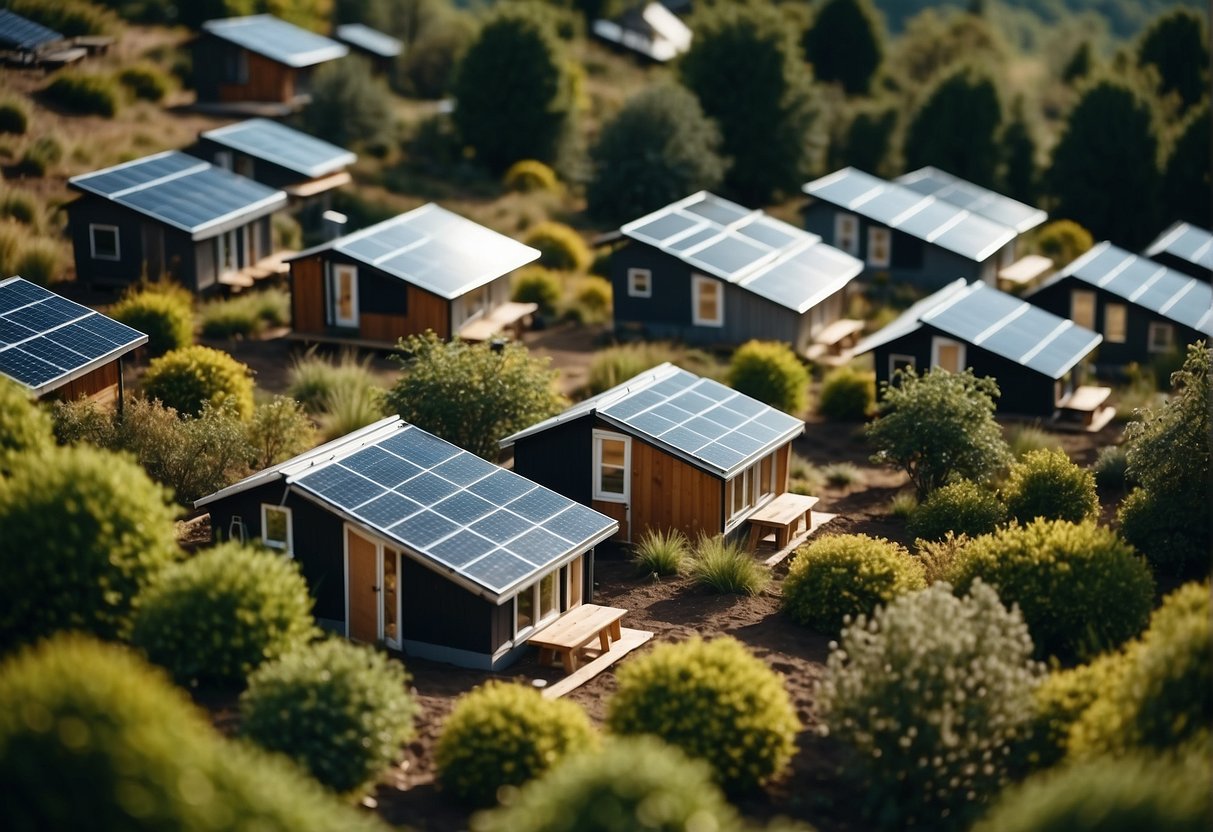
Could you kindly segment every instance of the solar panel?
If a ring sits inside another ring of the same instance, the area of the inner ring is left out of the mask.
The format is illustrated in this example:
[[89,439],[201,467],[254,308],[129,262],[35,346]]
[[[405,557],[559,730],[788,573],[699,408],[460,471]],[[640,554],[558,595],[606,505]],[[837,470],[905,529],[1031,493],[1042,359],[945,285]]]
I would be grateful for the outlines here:
[[335,30],[335,34],[338,39],[346,43],[383,58],[392,58],[401,54],[403,47],[401,41],[391,36],[360,23],[339,25]]
[[463,526],[469,526],[494,511],[496,507],[492,503],[466,491],[460,491],[432,506],[434,510]]
[[1048,217],[1043,211],[998,193],[958,178],[935,168],[928,167],[897,177],[896,182],[920,194],[932,196],[1021,232],[1027,231],[1044,221]]
[[15,343],[19,341],[27,339],[35,335],[35,331],[4,318],[0,318],[0,346],[4,346]]
[[323,468],[300,479],[300,484],[319,494],[340,507],[347,509],[352,509],[382,494],[383,488],[363,476],[338,465]]
[[349,52],[345,45],[267,14],[207,21],[203,23],[203,28],[212,34],[282,64],[296,68],[309,66],[342,57]]
[[728,225],[744,218],[753,212],[741,206],[706,193],[702,199],[686,206],[685,210],[703,217],[718,225]]
[[9,49],[24,50],[35,50],[42,46],[64,40],[64,36],[58,32],[6,9],[0,11],[0,46]]
[[355,162],[357,157],[347,150],[277,122],[260,118],[255,118],[202,133],[203,138],[245,154],[258,158],[308,177],[315,178],[335,172]]
[[465,566],[497,548],[495,543],[488,539],[467,529],[463,529],[433,545],[429,550],[432,556],[443,563],[456,568]]
[[472,523],[471,529],[492,540],[506,542],[521,534],[534,526],[532,522],[506,509],[500,509]]
[[543,488],[537,488],[508,504],[507,508],[526,519],[539,523],[549,518],[568,506],[570,502],[556,493]]
[[596,533],[601,526],[600,515],[595,511],[580,505],[573,505],[543,523],[543,529],[568,541],[574,541],[581,540]]
[[655,243],[661,243],[674,236],[686,232],[700,223],[697,219],[678,213],[670,213],[658,217],[648,222],[644,222],[634,227],[630,234],[636,238]]
[[427,472],[421,474],[398,487],[397,491],[424,505],[431,506],[457,491],[459,487],[446,480],[431,473]]
[[713,239],[722,238],[719,229],[713,226],[708,226],[694,231],[667,243],[664,248],[668,251],[679,255],[704,244]]
[[413,515],[389,528],[388,532],[398,539],[414,547],[424,550],[431,544],[451,534],[460,528],[459,524],[428,510]]
[[698,250],[687,258],[692,262],[702,264],[717,274],[734,275],[747,271],[757,263],[771,255],[771,251],[754,243],[748,242],[739,236],[727,236],[722,239]]
[[885,181],[853,168],[844,168],[825,177],[806,184],[803,189],[811,195],[837,205],[850,208],[858,201],[881,189]]
[[463,569],[464,574],[481,584],[498,591],[502,591],[535,573],[535,566],[503,549],[497,549]]
[[417,513],[423,509],[422,505],[406,498],[394,492],[388,492],[367,502],[355,509],[355,514],[377,527],[384,528],[400,521],[401,517],[407,517]]
[[26,352],[19,348],[11,348],[0,352],[0,372],[30,387],[35,387],[42,383],[44,379],[49,379],[61,374],[59,368]]
[[489,476],[470,485],[468,490],[498,505],[502,505],[523,495],[535,488],[536,484],[529,480],[505,470],[499,470]]

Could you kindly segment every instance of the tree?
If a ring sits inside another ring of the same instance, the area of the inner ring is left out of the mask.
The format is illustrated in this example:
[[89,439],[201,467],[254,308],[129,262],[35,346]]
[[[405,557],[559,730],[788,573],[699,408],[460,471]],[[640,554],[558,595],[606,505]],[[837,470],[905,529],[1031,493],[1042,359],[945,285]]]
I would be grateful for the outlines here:
[[388,405],[407,421],[491,461],[498,456],[500,439],[560,412],[566,402],[553,386],[557,373],[549,368],[549,359],[532,358],[524,345],[513,341],[500,348],[487,343],[471,344],[460,341],[444,342],[431,332],[401,340],[403,376],[387,394]]
[[995,185],[1000,146],[998,141],[1003,115],[999,94],[993,79],[985,72],[966,66],[943,77],[927,95],[908,123],[904,147],[905,165],[910,169],[933,165],[979,185],[990,187]]
[[898,107],[884,104],[857,108],[846,127],[840,140],[830,146],[830,164],[832,168],[849,165],[880,176],[891,167],[891,156],[893,149],[893,140],[898,120]]
[[1017,98],[1013,105],[1011,119],[1004,124],[998,144],[1000,149],[999,188],[1002,193],[1029,205],[1036,204],[1038,190],[1038,175],[1036,159],[1036,140],[1025,112],[1022,98]]
[[464,142],[474,150],[478,159],[498,174],[520,159],[531,158],[546,162],[555,160],[572,122],[571,80],[559,42],[545,20],[524,9],[504,6],[487,21],[476,39],[468,48],[457,71],[452,90],[457,103],[453,120]]
[[311,100],[300,115],[303,126],[307,132],[343,147],[374,147],[389,142],[393,133],[394,118],[390,105],[390,95],[383,81],[373,76],[368,62],[357,55],[326,63],[317,69],[312,80]]
[[912,368],[895,372],[892,382],[883,385],[880,415],[864,429],[867,437],[876,450],[872,461],[902,468],[910,477],[920,502],[932,491],[957,476],[981,483],[1009,460],[1009,451],[993,414],[999,390],[993,378],[976,378],[970,369],[956,375],[936,367],[920,377]]
[[683,83],[696,95],[705,112],[721,126],[724,153],[734,160],[725,178],[726,186],[743,202],[764,203],[777,193],[797,189],[808,172],[816,114],[811,92],[811,77],[800,60],[792,35],[777,11],[766,5],[721,4],[697,14],[693,24],[695,36],[691,49],[683,56],[679,69]]
[[683,86],[664,83],[646,89],[631,98],[614,118],[606,124],[590,151],[593,173],[587,189],[588,208],[595,216],[615,220],[641,216],[699,190],[715,190],[721,184],[728,164],[720,152],[721,136],[717,125],[705,115],[696,97]]
[[1185,110],[1198,102],[1209,93],[1208,68],[1210,59],[1204,17],[1195,10],[1180,7],[1157,18],[1141,38],[1137,55],[1139,64],[1143,66],[1152,65],[1158,70],[1160,81],[1160,91],[1165,94],[1173,92],[1177,93]]
[[822,82],[839,82],[848,95],[867,94],[883,56],[883,24],[878,13],[869,0],[829,0],[820,10],[802,37],[802,46],[806,60],[813,65],[815,77]]
[[[1001,67],[1007,60],[1011,51],[1004,38],[986,18],[953,10],[941,12],[928,7],[911,20],[885,60],[881,73],[882,81],[893,89],[914,95],[948,68],[961,61],[972,60],[977,56],[989,67]],[[892,6],[886,4],[886,11],[892,11]]]
[[1090,40],[1084,40],[1074,52],[1061,71],[1062,80],[1072,85],[1085,79],[1090,73],[1093,67],[1094,60]]
[[1161,184],[1162,194],[1161,202],[1168,214],[1163,220],[1171,219],[1188,221],[1200,225],[1208,225],[1210,214],[1210,194],[1213,184],[1210,173],[1211,119],[1210,106],[1207,102],[1192,111],[1167,159]]
[[[1137,249],[1146,244],[1157,229],[1159,175],[1158,166],[1158,145],[1149,104],[1135,91],[1121,80],[1101,80],[1089,87],[1071,113],[1053,156],[1048,178],[1051,194],[1055,200],[1054,215],[1074,220],[1089,229],[1097,239],[1111,239],[1127,249]],[[1123,210],[1125,205],[1134,205],[1132,212]]]

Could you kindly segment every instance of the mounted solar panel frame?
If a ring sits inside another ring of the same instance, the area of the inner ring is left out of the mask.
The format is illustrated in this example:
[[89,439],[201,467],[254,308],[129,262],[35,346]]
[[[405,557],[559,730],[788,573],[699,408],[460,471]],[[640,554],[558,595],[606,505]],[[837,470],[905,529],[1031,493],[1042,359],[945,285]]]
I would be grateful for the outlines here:
[[316,178],[337,172],[355,163],[357,159],[355,154],[345,149],[278,122],[262,118],[253,118],[248,120],[203,132],[200,137],[211,142],[267,162],[309,178]]
[[302,68],[345,56],[349,51],[346,45],[267,14],[211,20],[203,23],[201,28],[214,36],[266,57],[275,62],[294,68]]

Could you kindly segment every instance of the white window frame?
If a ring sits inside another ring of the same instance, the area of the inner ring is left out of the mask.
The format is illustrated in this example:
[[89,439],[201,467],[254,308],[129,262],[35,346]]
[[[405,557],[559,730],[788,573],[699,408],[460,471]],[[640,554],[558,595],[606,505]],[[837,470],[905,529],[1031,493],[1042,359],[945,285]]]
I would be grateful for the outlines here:
[[[724,323],[724,286],[723,282],[701,275],[692,275],[692,319],[695,326],[723,327]],[[717,300],[716,309],[716,316],[712,318],[700,318],[700,306],[702,287],[710,283],[714,288]]]
[[[651,270],[642,268],[629,268],[627,272],[628,297],[649,298],[652,296],[652,277]],[[643,286],[638,285],[638,279],[643,280]]]
[[[1174,349],[1175,343],[1175,332],[1172,324],[1164,322],[1155,321],[1149,323],[1147,335],[1147,350],[1151,353],[1167,353]],[[1158,335],[1165,333],[1165,345],[1158,342]]]
[[860,226],[858,216],[850,213],[840,212],[835,214],[834,223],[834,247],[854,256],[858,255]]
[[[331,272],[332,300],[332,310],[333,322],[336,327],[355,328],[359,326],[358,275],[358,268],[352,264],[340,263],[333,263]],[[352,317],[343,319],[340,315],[340,303],[341,273],[348,272],[351,276],[350,284],[351,288],[351,305]]]
[[[892,235],[890,229],[879,226],[868,226],[868,238],[867,261],[868,265],[878,268],[887,268],[891,262],[891,253]],[[878,246],[877,239],[883,237],[883,256],[877,258],[873,252]]]
[[[1127,336],[1127,305],[1120,303],[1106,303],[1104,307],[1104,323],[1103,332],[1105,340],[1110,343],[1124,343]],[[1118,327],[1114,329],[1112,323],[1114,317],[1118,322]]]
[[949,372],[963,372],[967,365],[966,345],[962,342],[938,336],[933,336],[931,346],[931,367],[941,367],[939,356],[940,348],[944,346],[956,346],[958,349],[958,367],[954,370],[949,370]]
[[[120,230],[118,226],[106,224],[90,223],[89,228],[90,251],[92,258],[96,260],[115,261],[121,260]],[[96,231],[103,231],[112,232],[114,236],[114,255],[98,253]]]
[[890,381],[892,380],[896,369],[901,365],[909,365],[917,372],[917,361],[916,356],[904,354],[891,353],[888,358],[888,377]]
[[[512,601],[512,620],[514,641],[533,632],[541,626],[560,616],[565,609],[561,601],[560,568],[545,573],[528,586],[516,593]],[[519,598],[529,593],[532,605],[533,621],[520,629],[518,625],[518,606]],[[547,580],[551,580],[554,604],[552,610],[545,614],[541,613],[541,584]]]
[[[1096,294],[1093,290],[1077,289],[1072,289],[1070,300],[1070,319],[1076,324],[1092,331],[1096,330],[1097,304]],[[1089,320],[1079,320],[1078,308],[1080,299],[1089,304],[1090,315]]]
[[[759,507],[775,497],[777,462],[775,458],[776,451],[771,451],[726,481],[724,495],[726,511],[726,530],[731,529]],[[769,484],[769,491],[764,495],[761,490],[761,468],[763,460],[771,459]],[[738,487],[743,489],[743,502],[739,509],[733,509],[733,497]]]
[[[294,558],[293,541],[293,513],[291,508],[282,505],[262,503],[261,508],[261,541],[267,547],[281,550],[289,557]],[[286,539],[282,541],[270,539],[267,534],[268,524],[268,515],[269,511],[282,512],[286,518]]]
[[[623,434],[596,429],[592,431],[593,453],[593,470],[592,495],[593,499],[630,505],[631,438]],[[601,475],[602,467],[602,445],[603,441],[622,441],[624,446],[623,483],[623,493],[619,493],[603,491],[601,487],[602,479]]]

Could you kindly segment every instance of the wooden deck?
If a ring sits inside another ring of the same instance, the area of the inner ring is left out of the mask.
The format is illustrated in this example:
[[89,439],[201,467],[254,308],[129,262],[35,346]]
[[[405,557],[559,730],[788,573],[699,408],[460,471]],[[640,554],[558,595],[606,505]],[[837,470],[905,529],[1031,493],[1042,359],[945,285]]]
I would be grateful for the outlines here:
[[1112,392],[1109,387],[1083,385],[1077,388],[1070,394],[1057,403],[1058,410],[1053,420],[1054,426],[1064,429],[1097,432],[1107,425],[1115,416],[1115,408],[1104,405]]
[[540,665],[549,664],[554,655],[559,657],[567,674],[571,674],[576,670],[580,652],[592,642],[597,641],[601,652],[606,654],[611,648],[612,642],[621,639],[620,619],[626,614],[627,610],[593,604],[583,604],[570,610],[534,635],[527,639],[527,643],[540,648]]
[[504,332],[509,333],[518,338],[525,327],[528,319],[539,309],[536,303],[523,303],[510,301],[497,307],[484,316],[467,323],[458,330],[458,337],[466,341],[478,342],[490,340],[494,336]]
[[621,627],[621,637],[612,643],[609,651],[602,652],[591,646],[583,649],[583,653],[589,660],[572,673],[543,688],[540,694],[546,699],[556,699],[574,690],[624,658],[628,654],[652,639],[652,632]]
[[819,502],[817,497],[784,492],[751,514],[747,520],[750,527],[750,547],[755,550],[759,542],[771,533],[775,534],[777,548],[781,549],[786,547],[790,539],[796,535],[802,522],[806,530],[812,525],[811,509]]
[[770,569],[784,560],[803,544],[822,526],[835,518],[837,514],[815,511],[811,511],[811,520],[807,528],[792,537],[783,548],[777,548],[770,554],[763,558],[762,563]]

